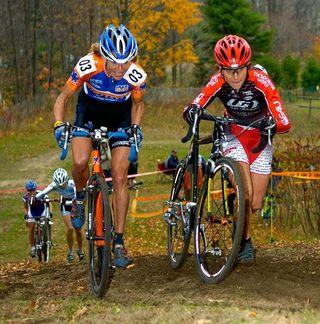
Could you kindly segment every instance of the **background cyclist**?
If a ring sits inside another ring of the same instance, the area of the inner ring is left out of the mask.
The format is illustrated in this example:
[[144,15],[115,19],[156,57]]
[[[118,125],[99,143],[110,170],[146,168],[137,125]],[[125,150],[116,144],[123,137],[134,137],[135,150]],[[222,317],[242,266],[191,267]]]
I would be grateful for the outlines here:
[[176,169],[176,168],[179,163],[179,160],[176,149],[175,151],[173,148],[169,156],[166,158],[165,163],[165,169]]
[[[140,141],[143,136],[139,127],[144,109],[143,99],[146,85],[146,74],[142,68],[136,64],[138,49],[137,42],[129,30],[123,24],[117,28],[110,24],[102,33],[98,43],[92,45],[92,52],[81,58],[75,67],[55,103],[54,108],[55,123],[54,128],[56,139],[60,145],[63,137],[65,113],[67,100],[80,89],[76,109],[75,124],[78,128],[73,135],[72,145],[73,165],[72,174],[76,187],[76,198],[72,216],[79,217],[84,223],[84,207],[83,203],[85,196],[84,190],[88,176],[88,162],[92,146],[91,138],[82,136],[88,131],[105,125],[111,131],[115,131],[121,128],[126,129],[128,134],[132,136],[133,132],[138,132]],[[130,140],[119,140],[113,137],[110,141],[112,153],[111,165],[113,190],[113,211],[115,220],[114,261],[116,267],[126,267],[129,262],[124,245],[124,240],[123,236],[129,201],[129,196],[127,184],[127,176],[129,164]]]
[[80,260],[84,260],[84,254],[82,246],[83,239],[82,237],[81,224],[79,224],[79,218],[73,218],[72,220],[70,216],[71,212],[72,206],[66,203],[74,200],[76,192],[75,187],[74,181],[70,179],[66,170],[62,168],[59,168],[54,171],[53,176],[53,181],[44,189],[36,194],[36,198],[39,199],[43,198],[44,196],[52,191],[56,191],[62,198],[60,205],[60,211],[67,229],[66,234],[66,238],[69,249],[67,255],[67,260],[70,262],[74,260],[74,254],[73,249],[74,241],[73,232],[75,231],[76,235],[77,247],[78,245],[77,253]]
[[[24,206],[24,214],[25,220],[27,224],[28,229],[28,233],[30,248],[30,256],[35,258],[36,254],[35,241],[34,235],[35,225],[36,220],[40,218],[41,216],[45,216],[45,204],[42,202],[36,200],[35,198],[37,191],[37,183],[33,180],[27,180],[25,184],[25,188],[27,191],[23,194],[22,198]],[[52,207],[50,203],[50,212],[52,217]]]
[[228,35],[219,40],[215,45],[214,54],[215,60],[220,70],[213,75],[207,84],[189,106],[185,107],[183,115],[188,122],[192,122],[195,108],[205,109],[216,97],[221,100],[225,108],[225,114],[231,117],[252,121],[263,119],[261,123],[261,130],[253,129],[243,132],[243,128],[237,125],[230,125],[228,138],[223,144],[223,154],[239,162],[248,185],[247,199],[248,205],[243,239],[237,262],[253,262],[255,255],[253,245],[249,233],[249,218],[252,213],[261,209],[263,199],[268,185],[271,168],[273,149],[272,145],[267,144],[261,152],[253,153],[252,149],[256,147],[260,141],[260,131],[266,133],[269,129],[273,133],[283,133],[288,132],[291,126],[278,93],[269,75],[260,69],[253,68],[250,63],[251,55],[251,48],[244,38],[233,35]]

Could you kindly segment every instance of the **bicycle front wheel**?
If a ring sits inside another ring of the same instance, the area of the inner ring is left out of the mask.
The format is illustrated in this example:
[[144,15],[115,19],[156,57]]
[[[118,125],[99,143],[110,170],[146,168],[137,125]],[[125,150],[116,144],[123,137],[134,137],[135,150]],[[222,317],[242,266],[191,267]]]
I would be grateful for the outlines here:
[[207,283],[217,283],[224,279],[230,272],[234,265],[240,246],[243,231],[245,216],[245,189],[242,174],[237,163],[231,159],[227,158],[222,158],[217,161],[215,168],[212,173],[206,175],[202,188],[200,192],[196,215],[194,242],[196,267],[201,279]]
[[43,243],[42,248],[43,258],[46,263],[48,263],[50,258],[51,239],[51,226],[48,219],[46,219],[42,231],[43,237],[42,235]]
[[35,233],[35,238],[36,254],[39,262],[42,262],[42,252],[41,248],[42,244],[41,231],[40,226],[37,222],[36,224]]
[[168,205],[168,209],[165,215],[165,219],[168,224],[167,233],[167,246],[170,265],[173,269],[179,269],[185,262],[188,254],[192,230],[190,217],[190,213],[187,209],[187,204],[191,199],[191,191],[192,185],[191,183],[192,175],[191,171],[193,167],[190,165],[180,164],[177,169],[173,182],[170,198]]
[[89,252],[89,267],[91,290],[94,296],[99,298],[105,295],[108,285],[112,268],[111,259],[111,244],[112,239],[111,235],[112,227],[112,215],[110,205],[107,185],[104,178],[98,174],[93,174],[89,180],[88,185],[88,228],[87,233]]

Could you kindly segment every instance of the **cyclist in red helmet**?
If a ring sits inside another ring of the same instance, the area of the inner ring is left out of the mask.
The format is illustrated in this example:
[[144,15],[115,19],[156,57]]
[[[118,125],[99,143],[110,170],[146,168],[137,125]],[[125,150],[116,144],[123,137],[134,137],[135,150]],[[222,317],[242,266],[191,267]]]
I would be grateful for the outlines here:
[[247,185],[247,198],[251,207],[247,209],[243,240],[238,256],[237,262],[254,262],[255,253],[249,232],[249,221],[251,214],[261,209],[263,198],[267,189],[271,169],[273,150],[273,145],[267,143],[261,151],[253,153],[252,150],[260,144],[261,132],[284,133],[288,132],[291,126],[280,97],[272,81],[264,69],[250,66],[251,50],[249,43],[243,38],[235,35],[228,35],[219,40],[216,44],[214,51],[215,60],[220,70],[211,76],[210,80],[193,101],[184,109],[183,116],[187,122],[192,123],[195,109],[205,109],[215,98],[219,98],[225,107],[225,114],[231,117],[248,121],[254,121],[261,120],[261,129],[247,129],[238,125],[231,125],[222,144],[223,155],[233,158],[241,166]]

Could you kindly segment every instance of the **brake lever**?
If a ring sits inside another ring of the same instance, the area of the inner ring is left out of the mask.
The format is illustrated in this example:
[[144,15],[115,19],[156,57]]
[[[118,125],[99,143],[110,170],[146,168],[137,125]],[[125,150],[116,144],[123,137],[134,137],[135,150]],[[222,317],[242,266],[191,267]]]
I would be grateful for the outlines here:
[[199,117],[198,113],[197,112],[194,116],[194,121],[192,125],[190,123],[189,126],[188,132],[181,140],[182,143],[185,143],[189,141],[193,134],[195,134],[198,121]]
[[139,152],[138,144],[137,131],[135,130],[133,135],[134,137],[135,148],[137,153]]
[[61,151],[60,160],[64,160],[66,158],[68,151],[68,147],[70,142],[71,136],[72,138],[71,128],[71,124],[67,122],[65,126],[65,135],[63,147],[62,146]]
[[268,129],[268,143],[271,147],[272,143],[272,136],[271,129]]

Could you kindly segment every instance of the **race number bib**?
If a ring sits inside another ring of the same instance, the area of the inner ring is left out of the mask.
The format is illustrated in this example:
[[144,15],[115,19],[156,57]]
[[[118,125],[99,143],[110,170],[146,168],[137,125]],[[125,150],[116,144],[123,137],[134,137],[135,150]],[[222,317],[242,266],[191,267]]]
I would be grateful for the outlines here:
[[96,71],[96,68],[93,57],[92,55],[88,55],[86,56],[81,58],[77,64],[76,67],[76,69],[80,77],[82,77],[85,75],[93,72]]
[[145,71],[140,67],[133,63],[131,65],[125,74],[123,78],[129,82],[131,84],[135,86],[139,86],[145,82],[147,75]]

